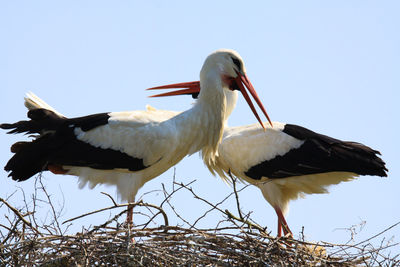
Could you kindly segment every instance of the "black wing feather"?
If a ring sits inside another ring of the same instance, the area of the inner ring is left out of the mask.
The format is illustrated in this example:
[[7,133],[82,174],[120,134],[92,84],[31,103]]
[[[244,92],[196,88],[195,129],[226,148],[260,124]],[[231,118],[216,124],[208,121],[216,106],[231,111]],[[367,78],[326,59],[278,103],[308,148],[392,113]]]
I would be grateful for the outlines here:
[[299,148],[293,149],[281,156],[279,155],[270,160],[262,162],[252,167],[245,172],[246,175],[257,180],[264,176],[272,179],[277,178],[284,178],[312,174],[332,172],[352,172],[361,175],[368,175],[387,176],[387,171],[384,161],[377,155],[380,155],[379,151],[374,150],[362,144],[354,142],[343,141],[324,135],[316,133],[300,126],[290,124],[286,124],[282,132],[305,142]]
[[116,150],[99,148],[77,139],[73,129],[80,128],[84,131],[88,131],[102,125],[107,124],[110,117],[107,113],[103,113],[82,117],[68,119],[69,118],[62,117],[47,109],[36,109],[28,112],[29,121],[22,121],[12,124],[0,124],[0,128],[5,129],[12,129],[7,133],[18,133],[39,134],[35,140],[28,142],[18,142],[11,146],[11,151],[16,154],[8,161],[5,169],[14,180],[21,181],[28,179],[37,173],[47,169],[47,165],[66,165],[71,166],[90,167],[96,169],[113,169],[118,168],[136,171],[146,168],[142,159],[132,157],[125,153]]

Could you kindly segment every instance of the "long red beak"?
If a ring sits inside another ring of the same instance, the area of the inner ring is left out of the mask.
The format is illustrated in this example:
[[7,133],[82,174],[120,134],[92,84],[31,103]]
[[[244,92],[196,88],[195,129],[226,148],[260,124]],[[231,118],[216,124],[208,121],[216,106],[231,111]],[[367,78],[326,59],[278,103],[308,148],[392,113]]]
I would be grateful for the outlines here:
[[194,81],[192,82],[188,82],[178,83],[161,86],[149,88],[146,90],[166,89],[186,88],[184,89],[178,90],[170,92],[154,95],[149,96],[152,97],[157,97],[170,96],[183,95],[187,95],[198,94],[200,91],[200,82],[198,81]]
[[[240,90],[251,109],[257,119],[263,128],[265,129],[264,125],[261,120],[247,92],[245,87],[246,87],[266,117],[272,128],[273,127],[272,123],[267,113],[256,92],[253,86],[249,80],[246,74],[242,74],[237,71],[237,77],[234,79],[239,87]],[[175,96],[178,95],[185,95],[190,94],[188,95],[198,94],[200,91],[200,81],[194,81],[192,82],[188,82],[171,84],[167,85],[149,88],[146,90],[167,89],[183,88],[183,89],[165,93],[149,96],[152,97]]]
[[266,117],[272,128],[274,126],[273,125],[261,101],[258,96],[258,95],[246,74],[242,74],[238,72],[237,73],[237,77],[235,78],[236,82],[240,89],[240,90],[251,109],[259,122],[264,129],[266,129],[265,128],[260,118],[257,113],[253,104],[248,94],[247,93],[245,86],[246,86],[248,90]]

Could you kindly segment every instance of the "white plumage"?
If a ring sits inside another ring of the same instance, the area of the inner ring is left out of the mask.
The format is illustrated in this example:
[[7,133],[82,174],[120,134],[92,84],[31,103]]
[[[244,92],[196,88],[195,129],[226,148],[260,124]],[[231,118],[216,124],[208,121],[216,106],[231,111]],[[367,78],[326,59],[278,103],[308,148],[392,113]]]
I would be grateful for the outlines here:
[[[111,113],[110,126],[99,127],[86,133],[79,129],[75,130],[78,139],[92,144],[98,147],[107,148],[111,147],[131,155],[135,156],[134,152],[126,151],[124,146],[134,146],[133,142],[140,143],[147,143],[143,138],[136,140],[140,134],[132,130],[140,128],[147,125],[155,125],[170,119],[181,113],[172,111],[158,110],[147,105],[145,110],[139,110],[123,112],[115,112]],[[124,201],[133,202],[137,192],[153,175],[157,176],[157,172],[162,173],[174,164],[172,163],[166,166],[164,171],[160,167],[161,164],[153,166],[152,170],[147,169],[136,172],[131,172],[125,169],[99,170],[87,167],[63,166],[69,170],[67,174],[74,175],[79,177],[79,188],[88,187],[93,188],[100,184],[116,186],[118,196]],[[25,106],[30,110],[45,108],[52,111],[60,116],[64,116],[37,96],[30,91],[25,98]],[[151,149],[147,149],[141,145],[140,151],[149,155],[149,158],[154,158],[151,153]],[[150,162],[146,162],[145,165],[150,164]],[[145,136],[147,139],[152,137]],[[145,132],[141,135],[146,135]],[[170,134],[177,134],[173,132]],[[156,147],[157,144],[152,147]]]
[[[218,155],[214,164],[208,164],[210,171],[219,175],[229,182],[231,180],[227,177],[229,172],[240,179],[258,186],[262,191],[264,196],[272,206],[279,206],[285,213],[288,208],[288,202],[304,195],[302,194],[327,193],[326,186],[351,179],[348,175],[328,175],[332,178],[319,179],[320,176],[327,176],[327,174],[320,174],[308,175],[279,179],[269,179],[265,177],[258,181],[247,176],[245,172],[255,165],[267,161],[271,160],[279,156],[283,156],[291,150],[298,148],[305,142],[282,132],[284,128],[285,124],[278,122],[273,122],[273,127],[267,126],[265,130],[255,124],[245,126],[231,127],[226,127],[224,133],[223,139],[218,150]],[[353,177],[356,174],[348,174]]]
[[[277,122],[273,122],[273,128],[267,126],[265,130],[256,124],[236,127],[226,127],[223,138],[218,150],[218,155],[214,163],[209,163],[205,162],[211,172],[218,175],[228,182],[232,182],[228,175],[233,175],[241,180],[252,184],[258,187],[269,204],[276,210],[277,214],[280,212],[284,215],[288,212],[288,205],[291,200],[295,200],[308,194],[316,194],[327,193],[328,186],[342,182],[351,180],[359,175],[347,172],[332,172],[304,175],[273,179],[264,176],[259,180],[247,176],[245,172],[257,164],[271,160],[279,156],[283,156],[291,150],[298,148],[305,142],[282,132],[284,128],[285,124]],[[286,234],[290,232],[287,224],[278,219],[278,236],[282,235],[279,229],[283,226],[288,228],[283,230]],[[297,164],[289,162],[286,164]]]
[[[307,194],[314,194],[327,193],[328,186],[351,180],[361,175],[369,175],[386,176],[385,164],[379,156],[379,152],[359,143],[343,141],[313,132],[300,126],[269,121],[272,126],[262,127],[257,124],[235,127],[227,127],[225,124],[224,133],[214,161],[203,160],[213,174],[217,174],[227,182],[231,182],[230,174],[256,186],[261,190],[264,197],[276,211],[278,218],[278,237],[283,229],[284,234],[292,234],[284,216],[288,209],[289,201],[294,200]],[[227,106],[234,107],[237,99],[227,97]],[[188,93],[195,94],[195,90],[186,91],[180,90],[168,94]]]
[[[169,120],[183,112],[159,110],[147,105],[146,110],[142,110],[125,112],[117,112],[111,113],[111,118],[109,119],[111,126],[107,126],[99,127],[86,133],[80,129],[76,129],[77,138],[98,147],[107,148],[111,147],[115,149],[123,151],[136,157],[135,152],[126,151],[124,145],[128,148],[140,146],[136,151],[143,151],[150,154],[151,150],[144,147],[141,143],[146,143],[146,140],[135,138],[138,134],[133,129],[142,127],[148,125],[155,125]],[[67,174],[74,175],[79,177],[79,187],[82,188],[86,186],[93,188],[99,184],[112,185],[117,186],[117,192],[123,201],[134,201],[133,197],[135,196],[137,190],[145,183],[149,176],[148,169],[146,169],[147,173],[143,171],[135,172],[130,172],[124,169],[102,170],[98,170],[86,167],[63,166],[69,170]],[[54,112],[60,116],[64,116],[30,91],[25,98],[25,106],[30,110],[45,108]],[[163,142],[167,148],[172,145],[172,147],[177,147],[177,144]],[[153,139],[164,140],[161,138],[157,138],[146,136],[145,138]],[[145,165],[152,165],[154,162],[145,162]],[[161,158],[154,157],[153,153],[153,161]],[[179,142],[178,138],[170,140]],[[157,170],[162,173],[163,172],[158,166]],[[172,131],[172,134],[177,134],[177,131]],[[156,169],[157,166],[152,169]]]
[[[228,127],[226,123],[228,117],[236,105],[237,95],[233,91],[225,90],[225,97],[221,104],[226,113],[222,115],[220,120],[225,127],[221,135],[214,135],[214,147],[203,149],[202,154],[204,162],[213,174],[217,174],[226,181],[230,182],[229,176],[233,175],[260,188],[264,197],[274,208],[278,217],[278,237],[283,229],[284,234],[292,234],[284,217],[290,200],[294,200],[307,194],[327,193],[328,186],[351,180],[361,175],[369,175],[386,176],[385,163],[378,157],[379,152],[361,144],[353,142],[346,142],[313,132],[299,126],[276,122],[272,123],[273,127],[255,124],[237,127]],[[147,111],[142,111],[143,118],[159,123],[179,114],[177,112],[156,110],[148,107]],[[189,89],[159,95],[157,96],[201,93],[200,87],[196,86],[197,82],[179,84],[179,86],[167,86],[162,88],[181,88],[183,84],[187,84]],[[188,154],[196,151],[188,149]],[[223,129],[218,129],[210,132],[218,132]],[[211,118],[206,116],[205,120]]]
[[[358,175],[350,173],[326,173],[271,180],[265,177],[259,181],[246,176],[244,172],[256,164],[263,161],[272,159],[279,155],[283,155],[294,148],[298,148],[304,141],[299,140],[283,133],[284,124],[277,122],[273,122],[273,128],[267,126],[265,130],[257,124],[235,127],[225,127],[223,137],[218,149],[217,155],[214,162],[205,161],[206,165],[213,174],[217,174],[228,183],[233,182],[228,175],[233,175],[239,178],[241,181],[250,183],[258,187],[262,192],[265,199],[274,207],[280,208],[284,215],[287,211],[289,201],[302,197],[306,194],[321,193],[327,193],[327,186],[350,180]],[[159,110],[147,105],[146,110],[132,112],[132,121],[136,121],[139,123],[152,123],[165,121],[181,113],[175,111]],[[25,103],[30,102],[35,104],[27,106],[30,109],[46,107],[56,112],[42,100],[31,93],[25,99]],[[90,187],[97,185],[85,176],[85,170],[87,170],[91,176],[95,170],[90,168],[80,169],[80,183],[81,187],[88,183]],[[99,183],[107,184],[109,180],[109,173],[100,170],[97,176]],[[121,173],[121,178],[114,172],[113,177],[123,185],[127,180],[125,176],[130,174]],[[133,182],[138,181],[137,179],[128,179],[128,181]],[[124,191],[124,187],[120,189],[120,193]],[[136,186],[140,189],[140,184]],[[127,191],[128,195],[132,192]],[[101,176],[103,180],[99,179]]]
[[[182,112],[164,111],[156,110],[148,105],[145,110],[122,112],[116,112],[110,113],[109,124],[99,127],[87,132],[85,132],[78,128],[75,131],[77,138],[98,147],[105,148],[112,148],[126,153],[132,156],[140,156],[140,151],[150,159],[144,164],[153,166],[137,172],[131,172],[125,169],[100,170],[87,167],[64,166],[68,171],[68,175],[74,175],[79,177],[79,187],[82,188],[86,186],[93,188],[100,184],[111,185],[115,185],[119,196],[124,201],[133,202],[137,191],[149,180],[159,175],[175,164],[183,157],[172,153],[168,153],[175,158],[170,164],[164,164],[165,160],[153,165],[158,156],[154,156],[151,152],[158,149],[160,155],[159,160],[162,156],[161,151],[168,154],[165,142],[163,147],[162,138],[158,137],[158,143],[154,143],[152,147],[147,149],[143,144],[149,144],[150,139],[155,137],[147,135],[145,126],[159,125],[160,123],[170,119]],[[52,111],[60,116],[64,116],[30,91],[25,98],[25,106],[30,110],[45,108]],[[136,151],[130,151],[128,149],[140,145]],[[158,127],[158,130],[168,133],[165,129]],[[172,141],[178,142],[177,138],[169,138]],[[173,131],[169,135],[176,135],[177,133]],[[171,144],[177,149],[177,144]],[[142,131],[133,131],[142,128]]]
[[[144,165],[149,167],[139,171],[132,172],[126,169],[116,169],[104,170],[87,167],[63,165],[63,169],[67,170],[67,174],[79,177],[79,183],[80,187],[87,185],[92,188],[99,184],[115,185],[121,200],[126,201],[133,202],[137,191],[149,180],[161,174],[180,161],[184,156],[196,152],[208,144],[203,131],[195,130],[206,126],[207,119],[203,118],[200,109],[195,108],[175,116],[168,116],[167,120],[164,112],[140,111],[110,113],[109,122],[105,125],[100,126],[88,131],[84,131],[79,128],[75,129],[76,138],[95,147],[106,149],[111,149],[123,152],[135,158],[142,158]],[[197,118],[195,122],[191,123],[191,118]]]
[[[138,189],[146,182],[158,176],[176,164],[184,157],[200,150],[206,162],[214,162],[218,147],[222,138],[223,128],[234,107],[232,99],[236,102],[237,94],[236,90],[240,90],[249,104],[257,118],[261,122],[247,94],[245,85],[267,117],[267,115],[251,84],[246,75],[243,61],[238,53],[232,50],[218,50],[207,57],[201,70],[198,100],[192,108],[184,112],[177,114],[164,111],[160,113],[154,110],[105,113],[70,119],[63,116],[33,94],[28,95],[25,104],[30,110],[28,114],[30,121],[22,121],[12,124],[0,124],[2,129],[12,129],[9,133],[19,133],[26,132],[39,134],[36,140],[29,142],[19,142],[13,145],[11,149],[15,154],[7,164],[5,168],[14,180],[22,181],[43,170],[49,170],[56,174],[78,175],[80,187],[87,185],[93,187],[99,184],[115,185],[122,200],[133,202]],[[38,107],[45,109],[34,109]]]

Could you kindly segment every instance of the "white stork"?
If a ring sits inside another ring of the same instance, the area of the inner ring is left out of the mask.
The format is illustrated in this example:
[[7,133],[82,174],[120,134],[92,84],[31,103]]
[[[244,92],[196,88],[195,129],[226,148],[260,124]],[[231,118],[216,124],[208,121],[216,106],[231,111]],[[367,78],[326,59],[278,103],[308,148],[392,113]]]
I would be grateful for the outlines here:
[[[232,50],[218,50],[207,57],[201,70],[197,91],[201,90],[196,103],[192,108],[175,116],[166,118],[162,115],[144,111],[102,113],[76,118],[67,118],[52,110],[48,105],[39,109],[32,109],[27,113],[30,120],[17,122],[12,124],[0,124],[0,128],[11,130],[7,133],[21,133],[36,134],[36,138],[31,141],[18,142],[11,146],[11,150],[14,154],[5,167],[12,179],[19,181],[23,181],[42,171],[48,170],[56,174],[78,175],[80,188],[87,184],[91,187],[101,184],[115,185],[121,199],[130,202],[134,202],[137,191],[148,181],[158,176],[176,164],[184,157],[201,150],[205,161],[214,161],[218,146],[222,138],[224,125],[234,106],[226,104],[232,102],[231,98],[237,99],[237,90],[241,91],[260,123],[262,123],[246,91],[246,87],[267,117],[266,112],[253,87],[247,77],[243,61],[239,54]],[[127,221],[132,223],[132,209],[128,209]],[[34,108],[34,103],[27,101],[27,107]]]
[[[229,183],[228,176],[233,175],[240,179],[255,185],[261,190],[264,197],[275,210],[278,218],[278,236],[281,236],[282,229],[285,235],[292,234],[283,214],[287,213],[289,201],[294,200],[307,194],[327,193],[327,186],[354,179],[360,175],[374,175],[383,177],[387,176],[385,164],[379,156],[379,152],[359,143],[339,140],[317,133],[296,125],[274,122],[265,129],[256,124],[236,127],[225,127],[223,137],[214,161],[204,160],[205,164],[213,174],[217,174]],[[191,82],[191,88],[157,95],[155,96],[190,94],[195,98],[199,91],[198,82]],[[236,104],[236,98],[230,97],[227,104],[232,110]]]

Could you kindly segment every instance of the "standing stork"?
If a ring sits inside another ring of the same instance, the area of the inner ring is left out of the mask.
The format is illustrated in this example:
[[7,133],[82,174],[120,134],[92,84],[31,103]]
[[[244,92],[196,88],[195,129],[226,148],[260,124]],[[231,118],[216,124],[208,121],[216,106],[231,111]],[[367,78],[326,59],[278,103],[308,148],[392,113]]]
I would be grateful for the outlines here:
[[[225,123],[233,108],[230,98],[234,97],[236,102],[238,90],[242,93],[260,123],[264,127],[247,93],[245,86],[265,115],[268,116],[253,87],[247,77],[243,61],[237,52],[225,49],[216,51],[207,57],[200,72],[200,81],[195,89],[200,92],[196,104],[190,109],[166,120],[161,116],[142,111],[102,113],[76,118],[67,118],[48,107],[32,109],[27,113],[30,120],[17,122],[12,124],[0,124],[0,128],[10,130],[8,133],[27,133],[36,135],[34,140],[18,142],[11,146],[11,150],[14,154],[5,167],[12,179],[18,181],[23,181],[40,172],[48,170],[55,174],[64,174],[78,176],[80,188],[88,184],[91,188],[99,184],[115,185],[120,198],[131,203],[135,200],[136,193],[146,182],[158,176],[176,164],[184,157],[200,150],[207,161],[214,161],[222,138]],[[127,222],[132,223],[132,208],[128,208]]]
[[[227,182],[232,181],[227,177],[233,175],[256,186],[261,190],[264,197],[274,209],[278,218],[278,226],[277,235],[281,237],[282,229],[285,235],[292,233],[285,219],[284,215],[288,208],[289,201],[294,200],[307,194],[316,194],[327,193],[327,187],[341,182],[353,180],[360,175],[387,176],[387,170],[384,162],[379,156],[380,152],[359,143],[339,140],[328,136],[317,133],[300,126],[276,122],[270,123],[267,128],[263,128],[256,124],[236,127],[225,127],[221,143],[218,148],[215,160],[203,160],[213,175],[217,174]],[[199,87],[193,85],[200,82],[191,82],[191,86],[186,89],[155,95],[160,96],[190,94],[195,98],[199,92]],[[236,103],[236,97],[226,98],[232,102],[227,105],[233,107]],[[179,83],[177,86],[167,88],[181,88]]]

